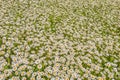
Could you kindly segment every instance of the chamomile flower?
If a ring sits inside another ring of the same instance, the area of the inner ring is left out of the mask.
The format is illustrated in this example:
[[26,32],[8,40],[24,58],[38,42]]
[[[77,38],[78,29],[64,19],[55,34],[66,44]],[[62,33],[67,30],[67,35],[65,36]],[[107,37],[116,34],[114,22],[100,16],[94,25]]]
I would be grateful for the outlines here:
[[21,74],[21,76],[25,76],[26,74],[26,72],[22,71]]
[[31,77],[30,80],[35,80],[35,77]]
[[42,67],[41,63],[40,65],[39,63],[37,66],[38,69],[41,69]]
[[22,80],[27,80],[27,78],[25,77],[23,77]]
[[26,73],[27,77],[31,77],[29,76],[33,73],[30,71],[29,71],[27,72]]
[[36,79],[39,80],[41,79],[41,76],[37,76]]
[[101,77],[99,78],[97,79],[99,80],[103,80],[105,79]]
[[6,53],[4,51],[0,51],[0,56],[4,55]]

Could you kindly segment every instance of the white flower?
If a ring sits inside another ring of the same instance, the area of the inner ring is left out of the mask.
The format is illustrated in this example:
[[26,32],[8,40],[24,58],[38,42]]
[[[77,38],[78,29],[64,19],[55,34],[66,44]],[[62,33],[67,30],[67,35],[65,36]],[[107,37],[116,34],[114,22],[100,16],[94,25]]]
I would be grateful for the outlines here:
[[31,77],[30,80],[35,80],[35,77]]
[[42,68],[42,65],[40,64],[38,64],[37,68],[40,69]]
[[33,71],[27,71],[26,73],[27,77],[31,77],[29,76],[31,75]]
[[33,72],[32,75],[32,77],[35,77],[37,74],[37,72]]
[[1,45],[1,48],[4,49],[6,48],[6,45]]
[[21,76],[25,76],[26,74],[25,70],[24,72],[23,70],[21,73]]
[[41,76],[37,76],[36,79],[39,80],[41,79]]
[[52,76],[51,80],[55,80],[54,76],[53,78]]
[[0,56],[2,56],[6,53],[4,51],[0,51]]
[[27,78],[25,77],[23,77],[22,80],[27,80]]
[[40,64],[41,62],[40,58],[39,60],[38,58],[35,62],[35,64]]

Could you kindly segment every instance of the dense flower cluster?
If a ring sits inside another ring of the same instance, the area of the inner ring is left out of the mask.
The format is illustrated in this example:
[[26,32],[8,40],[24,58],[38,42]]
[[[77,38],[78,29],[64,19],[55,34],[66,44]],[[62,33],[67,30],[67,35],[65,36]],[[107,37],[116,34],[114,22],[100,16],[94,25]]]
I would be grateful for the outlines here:
[[120,80],[120,4],[120,0],[0,0],[0,80]]

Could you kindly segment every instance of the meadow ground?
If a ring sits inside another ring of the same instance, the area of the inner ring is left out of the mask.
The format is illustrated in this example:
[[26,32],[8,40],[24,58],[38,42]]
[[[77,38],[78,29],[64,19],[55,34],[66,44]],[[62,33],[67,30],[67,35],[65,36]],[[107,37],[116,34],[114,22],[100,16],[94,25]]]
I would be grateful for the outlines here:
[[120,0],[0,0],[0,80],[120,80]]

